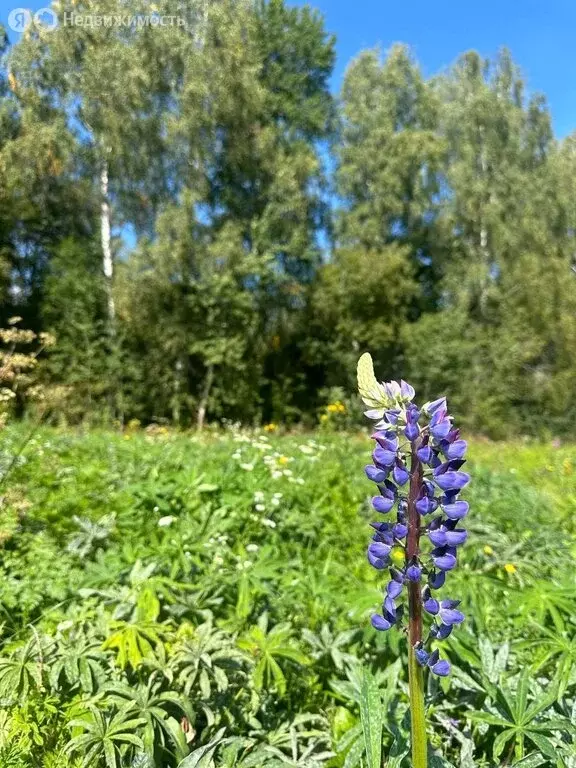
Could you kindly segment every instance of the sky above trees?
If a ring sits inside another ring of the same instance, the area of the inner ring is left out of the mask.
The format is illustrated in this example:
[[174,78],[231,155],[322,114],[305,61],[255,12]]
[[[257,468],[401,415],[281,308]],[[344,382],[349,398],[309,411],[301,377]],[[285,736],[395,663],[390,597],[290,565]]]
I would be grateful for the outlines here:
[[[508,47],[525,74],[529,90],[546,92],[551,109],[556,135],[564,136],[576,128],[576,58],[573,54],[576,25],[576,4],[570,0],[554,0],[546,4],[538,0],[485,0],[481,2],[465,2],[454,0],[396,2],[391,0],[318,0],[312,4],[324,14],[326,28],[336,35],[337,61],[333,78],[333,90],[339,90],[347,63],[359,50],[380,44],[385,50],[396,42],[404,42],[412,47],[426,75],[434,74],[451,64],[463,50],[475,49],[485,56],[493,56],[502,45]],[[305,5],[304,0],[295,0],[294,4]]]

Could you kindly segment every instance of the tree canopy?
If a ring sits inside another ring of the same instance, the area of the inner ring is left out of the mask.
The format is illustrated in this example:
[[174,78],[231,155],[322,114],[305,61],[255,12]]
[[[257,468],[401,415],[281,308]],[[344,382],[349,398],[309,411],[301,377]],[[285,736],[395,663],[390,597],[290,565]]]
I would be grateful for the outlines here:
[[[335,59],[334,41],[317,11],[278,0],[186,0],[179,4],[183,25],[30,27],[11,47],[3,34],[0,79],[0,285],[2,324],[16,314],[31,331],[53,333],[57,341],[39,365],[44,384],[66,392],[59,415],[69,420],[168,420],[183,426],[211,420],[313,422],[328,388],[351,387],[358,353],[369,349],[386,377],[409,376],[425,398],[446,392],[472,428],[497,436],[507,430],[528,433],[550,428],[559,433],[576,424],[576,137],[556,140],[544,96],[527,93],[522,74],[505,49],[492,62],[468,51],[445,73],[426,79],[408,46],[361,52],[348,66],[339,95],[329,90]],[[77,14],[113,13],[115,4],[81,0],[73,6]],[[140,6],[128,0],[122,6],[137,16]]]

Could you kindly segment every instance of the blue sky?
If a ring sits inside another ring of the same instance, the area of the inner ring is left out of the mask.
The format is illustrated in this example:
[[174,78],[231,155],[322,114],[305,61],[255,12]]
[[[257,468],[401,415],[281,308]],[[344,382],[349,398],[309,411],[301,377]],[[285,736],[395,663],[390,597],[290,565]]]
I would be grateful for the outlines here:
[[[507,45],[524,73],[530,90],[544,92],[550,104],[555,130],[558,136],[564,136],[576,128],[576,0],[435,0],[314,0],[310,4],[324,13],[327,29],[336,34],[338,58],[333,79],[334,90],[339,88],[347,62],[363,48],[380,44],[384,50],[397,40],[411,45],[426,75],[436,73],[451,63],[461,52],[473,48],[487,56],[494,55],[500,46]],[[0,21],[6,24],[9,11],[18,6],[18,2],[0,0]],[[35,10],[49,3],[36,0],[29,3],[21,0],[22,6]],[[291,0],[296,4],[304,5],[304,0]],[[149,3],[142,2],[142,13]]]
[[[310,3],[324,14],[327,29],[336,34],[338,58],[332,87],[339,88],[347,62],[363,48],[379,45],[385,50],[394,42],[405,42],[412,47],[426,75],[434,74],[447,66],[464,50],[475,49],[485,56],[493,56],[502,45],[509,47],[516,62],[522,68],[530,91],[542,91],[548,98],[557,135],[562,137],[576,129],[576,0],[459,0],[315,0]],[[296,4],[303,5],[304,0],[296,0]]]

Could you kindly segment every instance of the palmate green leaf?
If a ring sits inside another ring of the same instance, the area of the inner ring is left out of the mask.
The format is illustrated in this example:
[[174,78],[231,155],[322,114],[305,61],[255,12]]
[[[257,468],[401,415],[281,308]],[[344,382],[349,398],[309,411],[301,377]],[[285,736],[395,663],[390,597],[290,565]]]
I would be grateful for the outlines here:
[[281,668],[276,660],[270,656],[267,660],[267,667],[270,675],[271,675],[279,694],[282,696],[286,693],[286,680]]
[[170,716],[163,721],[163,727],[166,731],[174,749],[175,758],[180,760],[184,758],[188,751],[188,746],[184,732],[179,722],[175,718]]
[[103,742],[103,747],[105,760],[107,768],[117,768],[117,761],[116,759],[117,755],[116,750],[114,744],[110,739],[106,738]]
[[129,768],[156,768],[154,760],[148,754],[144,753],[137,753],[131,763]]
[[365,744],[363,732],[360,725],[360,731],[356,736],[351,745],[347,753],[344,761],[343,768],[356,768],[360,765],[362,757],[365,753]]
[[498,716],[487,712],[477,711],[466,711],[466,717],[474,721],[487,723],[487,724],[506,728],[510,727],[513,723]]
[[524,715],[523,724],[531,723],[536,717],[552,706],[557,697],[556,691],[556,687],[552,681],[549,686],[547,693],[538,700],[530,707],[527,710]]
[[537,748],[546,756],[555,759],[558,757],[557,750],[547,737],[528,728],[525,732],[527,738],[532,741]]
[[529,730],[534,731],[550,732],[553,731],[562,731],[572,733],[576,733],[576,723],[573,723],[566,718],[557,717],[544,720],[539,724],[531,722],[529,726]]
[[381,696],[376,680],[369,669],[365,667],[363,677],[360,701],[360,711],[365,745],[367,768],[381,768],[383,718]]
[[530,681],[530,673],[529,668],[526,667],[520,676],[517,687],[516,694],[515,719],[516,723],[522,723],[526,722],[526,709],[528,693]]
[[441,756],[437,755],[430,755],[428,759],[428,768],[455,768],[452,763],[451,763]]
[[547,760],[540,754],[535,753],[531,753],[520,760],[513,763],[513,768],[538,768],[538,766],[543,765]]
[[493,667],[493,677],[492,681],[496,683],[500,678],[501,675],[505,672],[508,662],[510,651],[509,643],[506,640],[500,647],[495,655]]
[[156,647],[161,646],[162,642],[159,634],[160,626],[154,623],[133,623],[122,621],[114,621],[111,626],[114,630],[102,645],[102,650],[113,649],[117,651],[117,662],[121,669],[131,666],[135,670],[142,664],[145,659],[156,659]]
[[410,745],[407,737],[398,729],[385,723],[386,727],[393,732],[393,741],[388,752],[387,761],[387,768],[402,768],[405,761],[405,757],[410,753]]
[[534,584],[528,585],[523,592],[520,599],[516,605],[518,614],[530,620],[534,620],[542,627],[546,622],[547,613],[551,616],[557,631],[561,632],[565,631],[565,625],[564,616],[573,615],[576,609],[576,602],[574,598],[574,588],[572,584],[559,584],[546,579],[539,579]]
[[243,574],[239,580],[238,587],[238,592],[236,606],[236,614],[239,619],[246,619],[249,615],[251,610],[252,604],[250,584],[250,581],[247,575]]
[[207,744],[194,750],[191,754],[178,764],[178,768],[208,768],[209,765],[216,750],[221,743],[226,729],[222,727],[215,735],[213,739]]
[[509,742],[516,737],[516,729],[507,729],[498,734],[494,740],[492,750],[492,755],[494,760],[498,760],[504,749]]
[[361,722],[358,722],[343,734],[337,744],[338,752],[346,752],[354,741],[360,736],[363,744],[363,734]]
[[42,690],[42,676],[43,666],[39,660],[40,650],[37,639],[34,635],[23,647],[15,651],[13,656],[6,658],[0,658],[0,698],[10,698],[15,696],[23,700],[27,698],[29,692],[34,689]]
[[285,659],[303,665],[310,663],[308,657],[304,654],[293,644],[291,627],[287,624],[278,624],[268,631],[268,619],[267,614],[262,614],[257,625],[251,628],[243,637],[238,640],[238,646],[258,660],[253,672],[253,681],[257,690],[262,690],[268,682],[273,682],[282,696],[286,690],[286,683],[284,673],[276,659]]
[[129,744],[143,750],[143,741],[137,734],[138,730],[146,724],[145,718],[133,718],[129,706],[118,711],[111,717],[107,714],[102,713],[94,704],[88,704],[83,717],[71,720],[67,725],[71,730],[82,729],[83,733],[73,736],[66,747],[66,752],[83,756],[83,765],[87,768],[92,765],[92,760],[97,756],[104,761],[107,767],[119,768],[120,764],[117,759],[121,748],[125,745]]

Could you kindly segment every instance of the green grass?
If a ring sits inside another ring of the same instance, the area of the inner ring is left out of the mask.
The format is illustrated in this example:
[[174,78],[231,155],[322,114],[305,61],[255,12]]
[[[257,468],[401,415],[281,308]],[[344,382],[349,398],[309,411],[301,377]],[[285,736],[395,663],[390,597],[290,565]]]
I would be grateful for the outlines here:
[[[363,764],[359,701],[362,670],[371,670],[380,688],[384,711],[383,755],[393,754],[388,766],[407,766],[406,642],[400,633],[375,633],[366,620],[379,603],[384,578],[366,564],[370,485],[362,472],[372,450],[366,434],[299,434],[283,436],[232,432],[201,435],[55,431],[44,429],[31,440],[4,485],[0,524],[2,654],[0,660],[0,766],[59,768],[88,760],[87,766],[173,766],[206,743],[216,766],[352,766]],[[427,697],[432,749],[449,764],[466,768],[511,764],[533,754],[523,765],[574,766],[574,741],[569,723],[576,691],[575,578],[576,447],[534,443],[492,443],[477,439],[470,444],[469,539],[443,593],[460,598],[468,620],[442,647],[455,668],[449,680],[429,680]],[[7,468],[26,433],[22,427],[3,432],[0,462]],[[529,671],[526,701],[546,704],[531,720],[521,707],[523,671]],[[525,714],[524,723],[505,729],[512,710]]]

